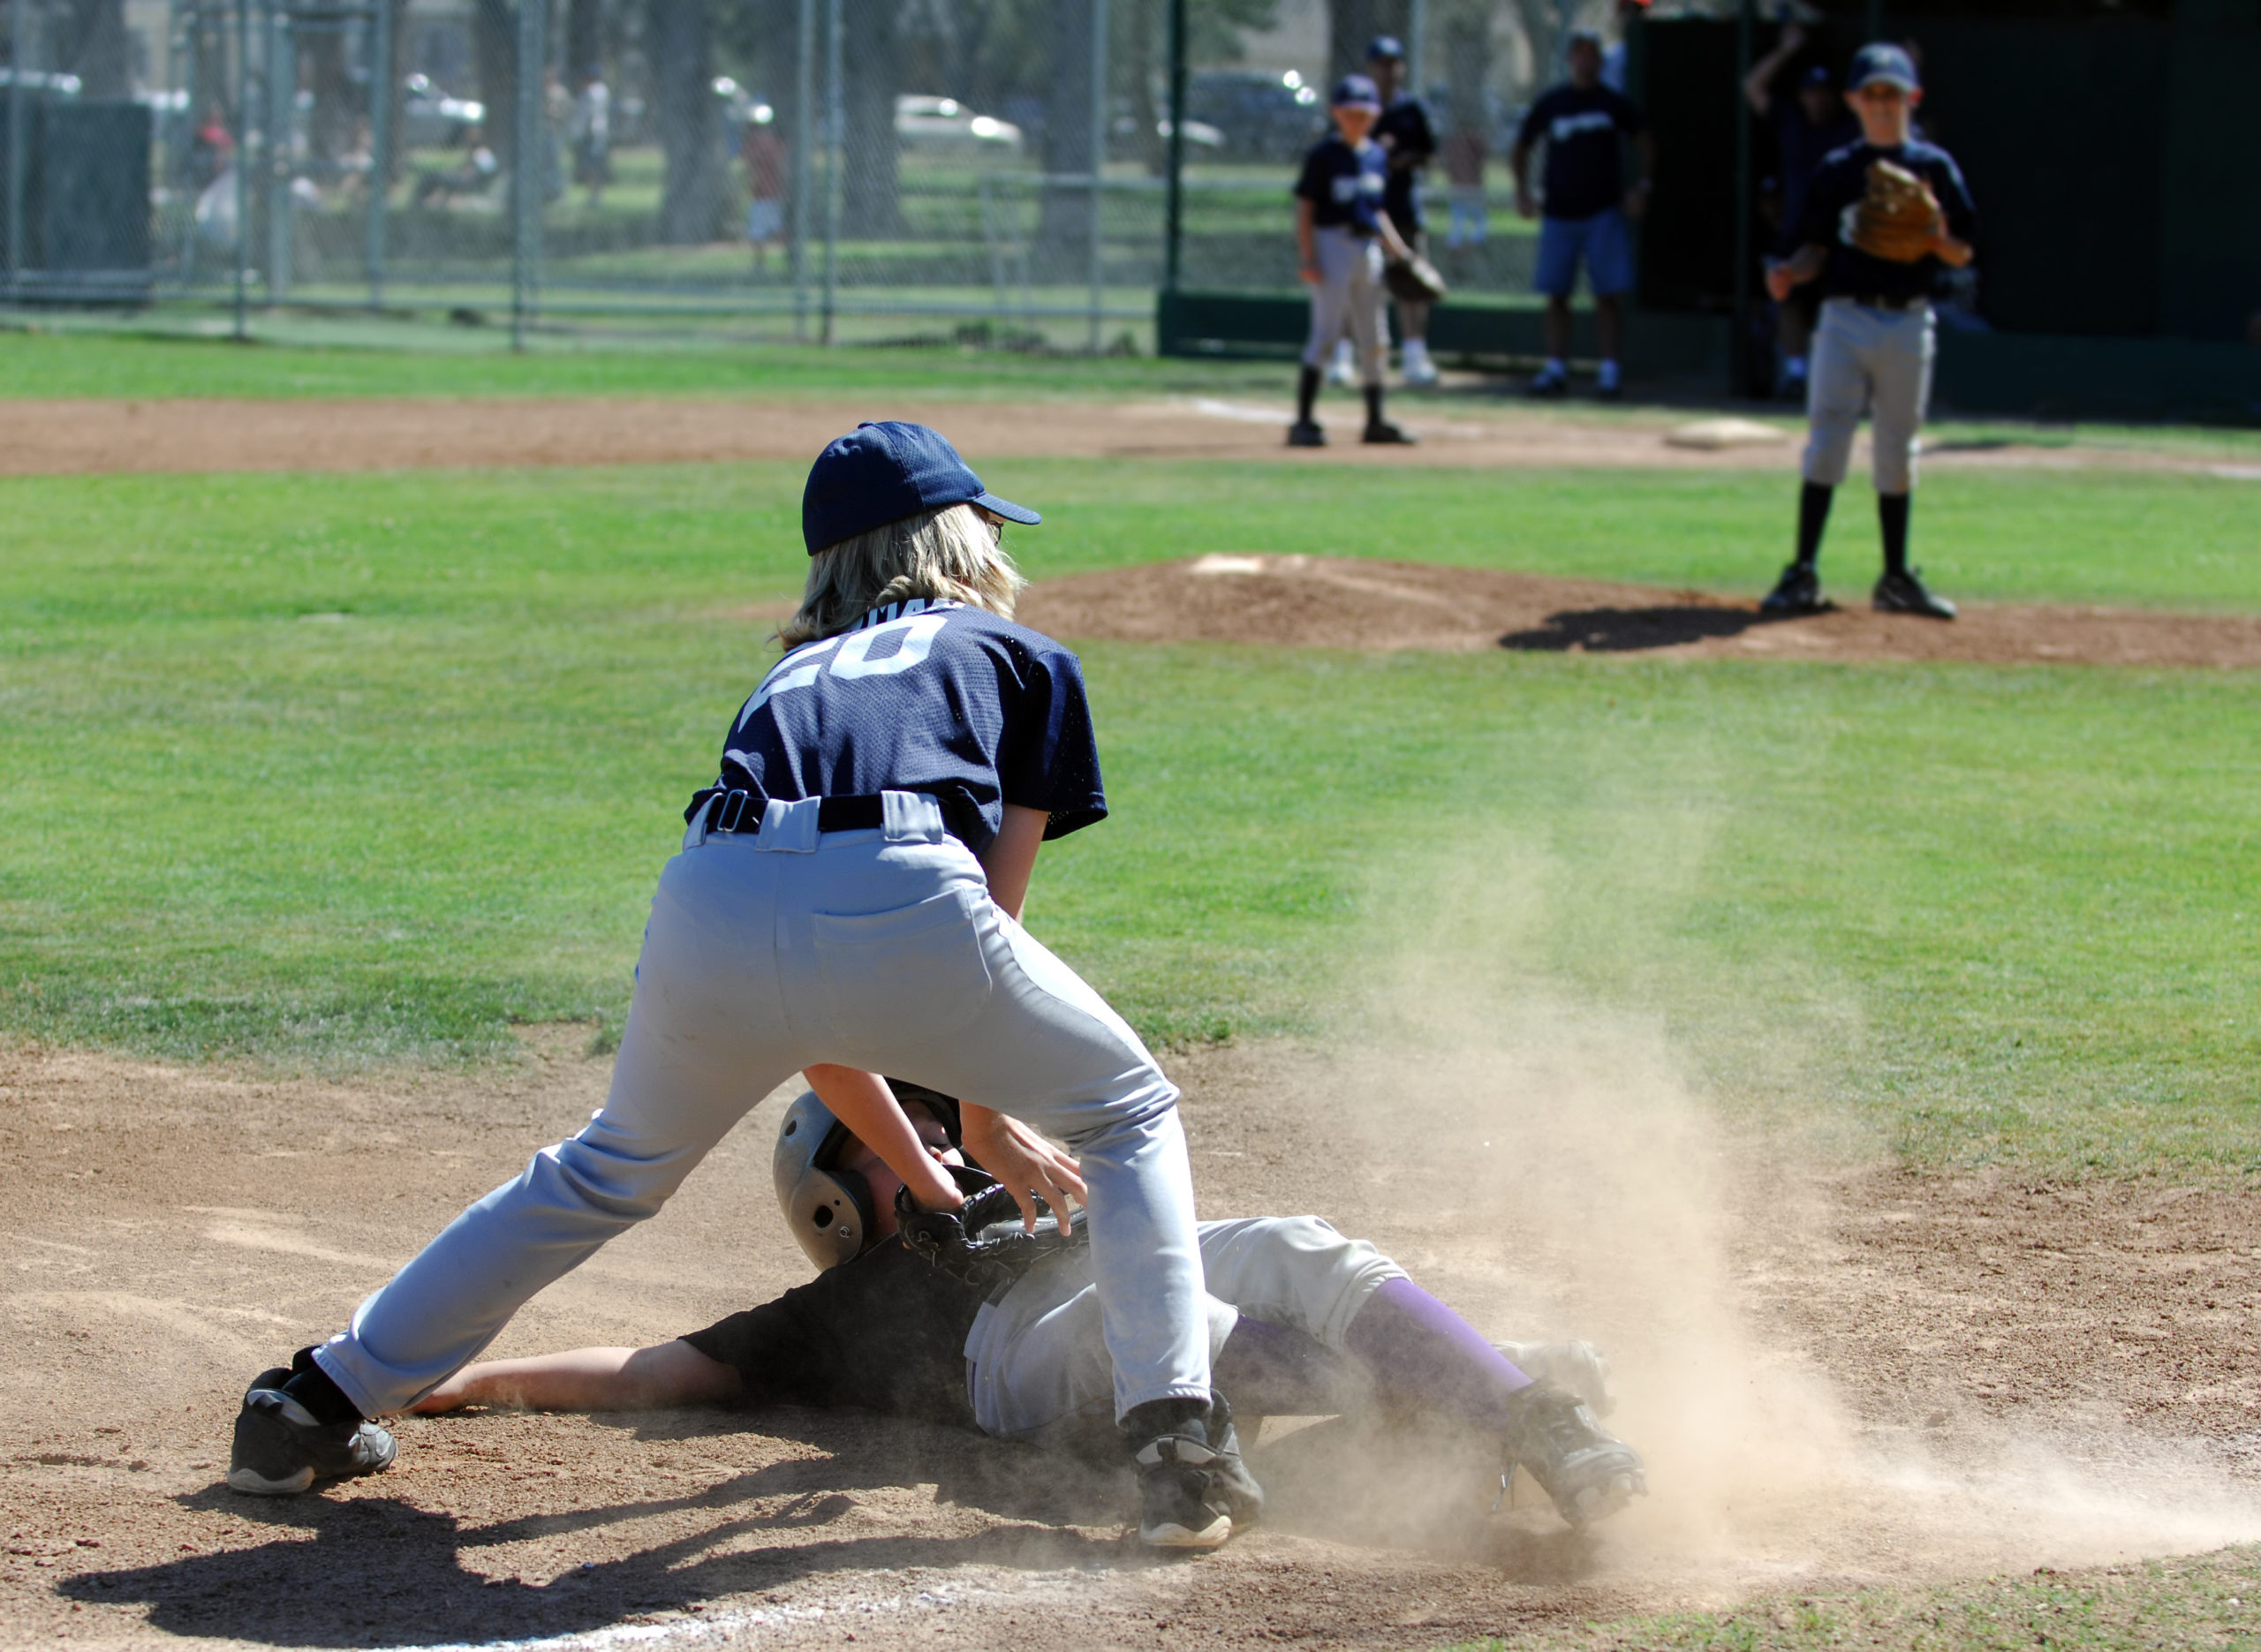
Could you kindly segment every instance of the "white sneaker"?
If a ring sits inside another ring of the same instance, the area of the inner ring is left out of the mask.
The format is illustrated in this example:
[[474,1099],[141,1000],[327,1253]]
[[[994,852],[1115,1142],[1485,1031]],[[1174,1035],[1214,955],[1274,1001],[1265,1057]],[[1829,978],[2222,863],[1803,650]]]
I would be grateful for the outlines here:
[[1339,342],[1328,376],[1333,384],[1343,388],[1357,388],[1360,381],[1352,346],[1349,339]]
[[1410,341],[1403,346],[1402,370],[1404,383],[1409,387],[1424,388],[1435,385],[1439,381],[1440,373],[1421,341]]

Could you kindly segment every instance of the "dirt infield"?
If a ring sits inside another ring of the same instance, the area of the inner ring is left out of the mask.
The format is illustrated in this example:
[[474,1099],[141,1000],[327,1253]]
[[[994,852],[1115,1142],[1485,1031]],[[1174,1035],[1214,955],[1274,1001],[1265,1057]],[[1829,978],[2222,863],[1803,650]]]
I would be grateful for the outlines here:
[[[1655,1185],[1621,1203],[1615,1224],[1569,1229],[1547,1196],[1569,1165],[1497,1112],[1433,1120],[1439,1158],[1425,1165],[1381,1150],[1356,1098],[1376,1073],[1292,1045],[1232,1046],[1177,1061],[1205,1215],[1316,1210],[1383,1244],[1447,1299],[1501,1335],[1589,1331],[1613,1346],[1623,1431],[1650,1450],[1654,1496],[1591,1539],[1536,1507],[1486,1513],[1496,1482],[1480,1452],[1446,1463],[1403,1439],[1272,1420],[1253,1449],[1275,1504],[1270,1523],[1191,1567],[1150,1563],[1123,1534],[1124,1482],[940,1429],[843,1414],[696,1411],[593,1419],[482,1414],[406,1422],[396,1470],[315,1497],[257,1502],[219,1485],[236,1392],[262,1363],[321,1333],[460,1206],[585,1117],[608,1075],[567,1028],[529,1031],[526,1066],[499,1077],[398,1076],[347,1084],[269,1080],[37,1051],[0,1054],[0,1160],[12,1190],[0,1315],[11,1355],[0,1379],[0,1642],[148,1644],[172,1639],[310,1646],[464,1643],[548,1635],[744,1644],[1416,1647],[1746,1593],[1961,1574],[2204,1546],[2261,1532],[2254,1460],[2261,1357],[2246,1329],[2261,1297],[2253,1195],[1920,1181],[1884,1171],[1804,1168],[1755,1143],[1711,1143],[1670,1107],[1645,1115],[1691,1213],[1660,1228]],[[535,1301],[496,1351],[666,1338],[773,1293],[805,1274],[768,1204],[772,1098],[726,1142],[666,1211]],[[1435,1164],[1476,1157],[1512,1128],[1519,1174],[1448,1188]]]
[[[1413,404],[1400,411],[1424,441],[1417,448],[1363,448],[1351,440],[1351,420],[1338,413],[1336,448],[1292,454],[1282,447],[1289,406],[1187,397],[1146,403],[956,404],[633,398],[438,400],[0,400],[0,475],[153,471],[330,471],[810,459],[829,438],[873,416],[914,417],[938,426],[970,456],[1277,459],[1290,463],[1519,467],[1790,468],[1797,446],[1787,432],[1716,448],[1681,446],[1669,438],[1690,425],[1686,414],[1571,418],[1487,402]],[[1990,441],[1963,450],[1934,450],[1926,463],[1942,464],[2162,467],[2244,473],[2256,469],[2161,453]]]
[[1371,560],[1282,554],[1216,554],[1042,582],[1025,594],[1020,617],[1052,635],[1152,642],[1213,641],[1365,650],[1513,651],[1825,661],[1951,660],[1992,663],[2261,668],[2261,619],[2055,606],[1970,605],[1953,624],[1874,613],[1864,605],[1788,620],[1760,615],[1754,601],[1603,582]]

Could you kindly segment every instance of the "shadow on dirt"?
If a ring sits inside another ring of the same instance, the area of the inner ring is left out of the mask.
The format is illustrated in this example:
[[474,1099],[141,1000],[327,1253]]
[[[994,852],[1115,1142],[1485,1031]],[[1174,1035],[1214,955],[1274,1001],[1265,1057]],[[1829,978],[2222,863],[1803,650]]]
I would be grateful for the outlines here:
[[1613,653],[1649,651],[1737,636],[1757,626],[1783,622],[1784,616],[1765,615],[1751,608],[1690,605],[1609,607],[1561,611],[1548,615],[1540,625],[1501,636],[1498,645],[1509,651]]
[[[955,1429],[847,1414],[683,1412],[618,1420],[640,1438],[677,1442],[756,1427],[767,1437],[811,1445],[822,1454],[771,1463],[683,1494],[570,1507],[479,1525],[384,1494],[384,1477],[296,1499],[246,1499],[216,1485],[178,1499],[185,1506],[266,1529],[267,1540],[139,1567],[83,1573],[57,1582],[57,1594],[74,1602],[145,1608],[149,1626],[170,1634],[312,1647],[481,1642],[570,1634],[669,1611],[696,1614],[728,1597],[733,1611],[795,1615],[793,1608],[747,1600],[824,1574],[979,1565],[1018,1570],[1130,1569],[1176,1563],[1142,1549],[1123,1522],[1136,1498],[1129,1471],[972,1437]],[[1251,1452],[1271,1494],[1270,1528],[1368,1547],[1395,1547],[1495,1565],[1517,1582],[1562,1583],[1587,1575],[1587,1544],[1551,1516],[1485,1515],[1495,1474],[1458,1443],[1339,1421],[1295,1429]],[[937,1503],[979,1510],[1005,1523],[971,1534],[874,1530],[857,1493],[933,1483]],[[513,1544],[538,1544],[548,1575],[511,1574]],[[590,1558],[571,1558],[581,1537]]]

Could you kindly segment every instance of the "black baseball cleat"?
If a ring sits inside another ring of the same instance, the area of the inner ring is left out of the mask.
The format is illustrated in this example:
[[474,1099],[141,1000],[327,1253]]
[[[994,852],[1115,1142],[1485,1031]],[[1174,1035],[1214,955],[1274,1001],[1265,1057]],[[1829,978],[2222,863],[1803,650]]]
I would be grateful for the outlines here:
[[1370,445],[1418,445],[1418,438],[1394,423],[1383,419],[1368,422],[1360,438],[1363,443]]
[[305,1492],[321,1480],[353,1477],[382,1471],[393,1462],[397,1450],[393,1436],[375,1423],[358,1418],[325,1425],[284,1388],[294,1371],[275,1367],[256,1377],[245,1395],[236,1423],[227,1484],[237,1492],[261,1496],[289,1496]]
[[1567,376],[1542,371],[1528,385],[1527,393],[1534,397],[1544,399],[1562,399],[1569,394],[1569,385]]
[[1594,400],[1614,402],[1622,401],[1623,393],[1621,383],[1606,385],[1597,382],[1592,390]]
[[1955,620],[1958,611],[1955,603],[1930,591],[1920,579],[1919,570],[1910,570],[1897,573],[1886,573],[1878,582],[1872,594],[1872,607],[1877,612],[1904,614],[1942,620]]
[[1252,1525],[1261,1514],[1264,1494],[1242,1460],[1229,1407],[1222,1395],[1214,1395],[1205,1414],[1187,1414],[1196,1402],[1163,1400],[1134,1408],[1121,1425],[1131,1445],[1140,1485],[1140,1542],[1155,1548],[1208,1550],[1222,1545],[1236,1528]]
[[1603,1429],[1584,1400],[1550,1382],[1538,1381],[1511,1395],[1507,1402],[1509,1418],[1503,1446],[1506,1466],[1501,1477],[1503,1495],[1517,1468],[1528,1470],[1550,1497],[1562,1519],[1581,1529],[1622,1510],[1634,1495],[1646,1495],[1645,1469],[1637,1453]]
[[1760,612],[1773,615],[1804,615],[1826,611],[1833,606],[1822,597],[1817,571],[1812,566],[1795,562],[1787,567],[1773,588],[1761,601]]
[[1314,420],[1299,420],[1289,426],[1287,437],[1287,446],[1297,448],[1319,448],[1327,445],[1326,433],[1323,426]]

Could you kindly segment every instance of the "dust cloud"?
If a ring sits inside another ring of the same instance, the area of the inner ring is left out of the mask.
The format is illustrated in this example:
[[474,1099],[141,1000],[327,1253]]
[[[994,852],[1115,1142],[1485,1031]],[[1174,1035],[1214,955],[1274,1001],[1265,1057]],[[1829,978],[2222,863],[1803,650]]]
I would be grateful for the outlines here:
[[[1605,1001],[1544,963],[1565,924],[1564,868],[1512,843],[1463,843],[1461,855],[1393,867],[1329,1065],[1338,1093],[1324,1100],[1369,1174],[1391,1246],[1418,1277],[1502,1339],[1585,1337],[1608,1355],[1617,1406],[1607,1424],[1646,1457],[1652,1494],[1600,1530],[1592,1574],[1698,1604],[1811,1581],[1885,1582],[2114,1561],[2261,1539],[2261,1496],[2231,1478],[2202,1441],[2162,1440],[2075,1404],[2018,1427],[1962,1414],[1944,1431],[1896,1422],[1889,1371],[1826,1371],[1788,1335],[1766,1330],[1765,1303],[1820,1277],[1857,1293],[1856,1263],[1832,1234],[1829,1172],[1884,1147],[1859,1127],[1727,1095],[1673,1036],[1665,1007]],[[1798,1047],[1796,1031],[1799,1017],[1739,1070],[1825,1086],[1826,1066],[1844,1052]],[[1533,1534],[1559,1527],[1533,1486],[1501,1526]]]

